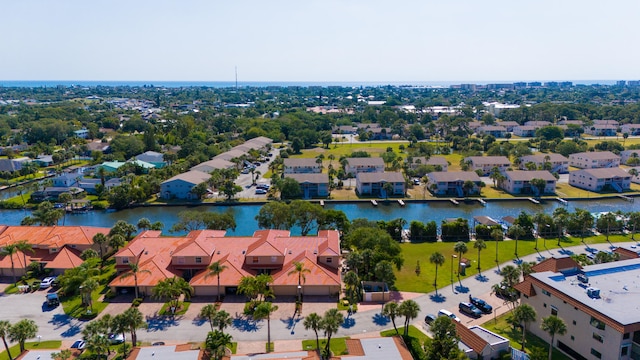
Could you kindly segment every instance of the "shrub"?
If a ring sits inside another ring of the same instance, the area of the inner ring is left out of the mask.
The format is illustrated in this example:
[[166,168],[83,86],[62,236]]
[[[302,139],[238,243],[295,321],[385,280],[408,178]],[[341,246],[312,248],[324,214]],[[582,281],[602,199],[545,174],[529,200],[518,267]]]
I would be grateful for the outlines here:
[[426,353],[418,338],[407,336],[403,336],[403,339],[409,350],[413,358],[419,360],[426,360],[427,358]]
[[248,316],[252,316],[255,310],[255,309],[261,302],[257,300],[254,300],[247,302],[244,307],[243,314]]
[[141,298],[135,298],[132,303],[133,308],[134,307],[138,307],[143,301],[143,299]]

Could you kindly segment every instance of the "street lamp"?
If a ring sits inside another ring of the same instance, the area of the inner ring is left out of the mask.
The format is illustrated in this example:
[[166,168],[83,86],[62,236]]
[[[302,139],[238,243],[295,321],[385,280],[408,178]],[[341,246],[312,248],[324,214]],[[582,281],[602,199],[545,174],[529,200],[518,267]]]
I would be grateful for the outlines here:
[[458,258],[456,254],[452,254],[451,261],[451,275],[450,279],[452,288],[452,291],[454,291],[454,286],[453,268],[454,259]]

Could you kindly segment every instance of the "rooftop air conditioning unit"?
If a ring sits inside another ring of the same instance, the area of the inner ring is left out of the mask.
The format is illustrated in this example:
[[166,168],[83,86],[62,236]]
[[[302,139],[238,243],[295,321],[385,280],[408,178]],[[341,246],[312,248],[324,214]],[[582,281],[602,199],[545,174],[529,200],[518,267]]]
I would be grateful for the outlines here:
[[585,284],[588,283],[589,279],[585,274],[579,274],[578,273],[577,278],[580,282]]
[[586,289],[587,295],[591,298],[592,298],[596,299],[600,297],[600,289],[592,287],[590,287]]

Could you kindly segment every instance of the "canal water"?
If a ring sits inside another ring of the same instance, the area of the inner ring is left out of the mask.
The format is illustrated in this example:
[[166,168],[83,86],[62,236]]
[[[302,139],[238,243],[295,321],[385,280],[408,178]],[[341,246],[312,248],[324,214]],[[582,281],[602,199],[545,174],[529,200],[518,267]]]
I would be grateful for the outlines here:
[[[403,208],[396,201],[383,202],[382,200],[376,208],[368,202],[348,203],[327,203],[325,208],[344,211],[349,219],[364,218],[371,220],[390,220],[401,217],[408,223],[413,220],[425,222],[434,220],[439,224],[443,219],[463,217],[471,221],[474,216],[485,215],[498,220],[505,216],[516,216],[522,211],[532,214],[539,212],[551,214],[555,208],[562,206],[559,202],[548,200],[537,205],[527,201],[499,201],[487,202],[486,207],[475,201],[456,205],[448,202],[408,203]],[[231,211],[235,216],[237,227],[234,231],[228,231],[226,235],[247,236],[252,235],[258,228],[255,218],[260,209],[261,205],[241,205],[235,206],[162,207],[158,206],[137,208],[118,211],[95,211],[79,214],[66,214],[65,225],[76,225],[110,227],[119,219],[135,225],[139,219],[145,217],[154,222],[159,221],[164,224],[163,234],[170,234],[169,230],[177,220],[177,213],[186,210],[193,210],[217,212]],[[581,208],[593,213],[613,211],[640,211],[640,202],[630,202],[620,199],[570,201],[566,207],[570,211]],[[30,211],[18,210],[0,210],[0,224],[9,225],[19,225],[24,216],[30,215]],[[291,233],[299,235],[299,229],[294,228]],[[58,224],[62,225],[62,219]]]

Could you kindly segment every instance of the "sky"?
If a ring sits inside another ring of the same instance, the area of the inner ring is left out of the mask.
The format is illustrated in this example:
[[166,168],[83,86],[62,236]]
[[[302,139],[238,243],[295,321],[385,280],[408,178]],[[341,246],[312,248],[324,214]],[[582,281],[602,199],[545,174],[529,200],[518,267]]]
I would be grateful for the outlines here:
[[640,20],[640,0],[594,0],[361,0],[89,0],[6,0],[0,8],[0,80],[203,81],[234,81],[236,66],[239,81],[360,82],[456,82],[559,80],[640,80]]

